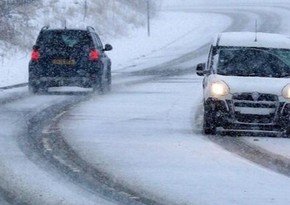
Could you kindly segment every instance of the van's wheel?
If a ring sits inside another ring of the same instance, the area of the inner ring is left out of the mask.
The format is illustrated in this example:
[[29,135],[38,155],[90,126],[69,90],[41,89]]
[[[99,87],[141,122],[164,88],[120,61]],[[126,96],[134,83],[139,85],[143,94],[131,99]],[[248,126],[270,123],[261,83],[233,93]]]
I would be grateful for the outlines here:
[[207,135],[215,135],[216,133],[216,126],[212,119],[209,119],[211,118],[207,115],[204,115],[203,126],[203,133]]
[[212,107],[205,105],[204,106],[204,110],[203,127],[203,133],[207,135],[212,134],[210,135],[215,135],[216,133],[217,122],[215,121],[216,117],[216,111],[210,108]]

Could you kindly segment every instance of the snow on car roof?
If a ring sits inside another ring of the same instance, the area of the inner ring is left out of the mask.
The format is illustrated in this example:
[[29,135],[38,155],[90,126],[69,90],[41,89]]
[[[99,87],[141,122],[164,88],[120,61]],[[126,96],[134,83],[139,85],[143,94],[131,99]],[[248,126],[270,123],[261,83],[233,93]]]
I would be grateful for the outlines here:
[[226,32],[218,35],[215,40],[215,44],[213,45],[224,46],[228,46],[249,47],[255,47],[274,48],[281,48],[290,49],[290,37],[282,34],[265,33],[257,32],[259,33],[251,32]]

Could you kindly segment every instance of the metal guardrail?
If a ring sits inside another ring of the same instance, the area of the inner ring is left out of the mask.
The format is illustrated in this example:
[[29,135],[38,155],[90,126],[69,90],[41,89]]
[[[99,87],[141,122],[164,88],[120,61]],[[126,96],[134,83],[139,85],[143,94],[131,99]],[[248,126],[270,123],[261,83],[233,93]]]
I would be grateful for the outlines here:
[[8,5],[6,4],[11,5],[16,5],[30,3],[36,0],[3,0],[5,1],[1,1],[0,5]]
[[28,85],[28,83],[22,83],[18,84],[12,85],[0,87],[0,90],[6,90],[15,88],[24,87]]

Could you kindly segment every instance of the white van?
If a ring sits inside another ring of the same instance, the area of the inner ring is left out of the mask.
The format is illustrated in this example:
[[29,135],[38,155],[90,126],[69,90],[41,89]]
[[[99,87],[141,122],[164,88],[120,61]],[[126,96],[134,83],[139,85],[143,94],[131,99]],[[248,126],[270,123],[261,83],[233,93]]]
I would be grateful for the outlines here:
[[278,34],[246,32],[227,32],[217,36],[211,46],[207,63],[198,64],[196,70],[197,75],[204,76],[203,84],[204,96],[204,115],[203,130],[205,134],[214,134],[218,131],[245,131],[254,130],[260,132],[277,132],[286,134],[288,136],[290,132],[290,37]]

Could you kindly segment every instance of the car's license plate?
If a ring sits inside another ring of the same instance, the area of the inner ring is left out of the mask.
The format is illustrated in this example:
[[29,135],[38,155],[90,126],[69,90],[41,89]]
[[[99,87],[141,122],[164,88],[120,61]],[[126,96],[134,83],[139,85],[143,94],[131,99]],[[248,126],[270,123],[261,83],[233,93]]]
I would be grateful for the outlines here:
[[75,60],[73,59],[53,59],[52,63],[58,65],[74,65],[75,64]]

